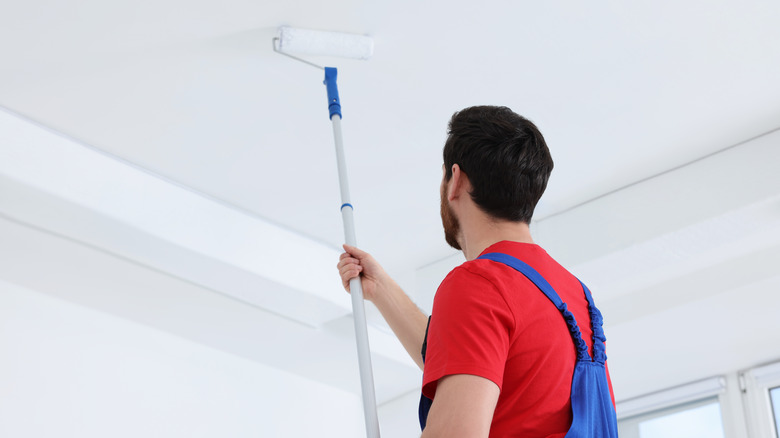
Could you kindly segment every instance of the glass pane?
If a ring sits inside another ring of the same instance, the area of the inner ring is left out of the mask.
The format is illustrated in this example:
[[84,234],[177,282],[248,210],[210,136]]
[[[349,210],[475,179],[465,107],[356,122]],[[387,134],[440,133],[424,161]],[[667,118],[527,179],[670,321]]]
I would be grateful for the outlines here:
[[774,415],[775,427],[776,433],[780,433],[780,387],[777,387],[770,389],[770,396]]
[[723,438],[724,436],[719,402],[715,402],[704,405],[639,422],[639,438]]

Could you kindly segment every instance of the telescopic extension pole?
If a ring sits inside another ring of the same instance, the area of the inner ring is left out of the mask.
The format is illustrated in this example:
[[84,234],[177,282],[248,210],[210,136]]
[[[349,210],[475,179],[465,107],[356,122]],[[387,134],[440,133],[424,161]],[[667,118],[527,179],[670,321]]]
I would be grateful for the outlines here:
[[[379,426],[377,414],[375,393],[369,344],[361,278],[357,277],[350,280],[350,288],[357,347],[367,438],[379,438]],[[346,245],[357,246],[354,226],[353,207],[350,200],[346,164],[343,148],[343,141],[341,127],[341,109],[336,80],[337,76],[337,68],[325,67],[325,83],[327,90],[330,117],[333,128],[341,196],[341,209]]]
[[[273,50],[288,57],[325,71],[325,83],[327,90],[329,111],[334,133],[342,203],[341,209],[346,243],[356,247],[356,241],[353,216],[353,208],[350,201],[346,167],[341,129],[341,109],[336,81],[337,69],[329,67],[323,67],[301,58],[291,55],[289,52],[342,57],[365,60],[370,58],[373,52],[373,39],[360,35],[292,28],[282,25],[272,42]],[[350,288],[360,373],[367,438],[380,438],[370,353],[363,296],[362,284],[359,277],[350,281]]]

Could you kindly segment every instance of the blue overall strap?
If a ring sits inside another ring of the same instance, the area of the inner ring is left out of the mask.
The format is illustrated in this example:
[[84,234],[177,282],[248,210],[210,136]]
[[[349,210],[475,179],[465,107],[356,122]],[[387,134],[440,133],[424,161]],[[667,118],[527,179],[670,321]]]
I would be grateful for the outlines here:
[[588,350],[587,344],[582,338],[581,332],[574,316],[568,309],[566,305],[548,282],[537,271],[527,264],[516,258],[502,253],[487,253],[477,258],[491,260],[502,263],[511,267],[523,274],[540,289],[556,307],[560,311],[566,322],[576,349],[578,360],[591,360]]
[[591,328],[593,336],[593,360],[601,363],[605,363],[607,358],[605,351],[605,344],[606,338],[603,329],[603,317],[599,309],[595,305],[591,293],[585,284],[580,281],[589,305],[589,311],[591,322]]
[[572,379],[571,393],[572,423],[565,438],[618,438],[616,413],[612,402],[605,362],[606,358],[604,342],[605,338],[602,326],[602,315],[595,305],[591,294],[585,285],[580,282],[588,302],[593,336],[593,359],[588,355],[587,347],[574,317],[548,282],[533,268],[516,258],[502,253],[487,253],[478,258],[487,259],[508,265],[523,274],[539,288],[558,309],[566,321],[577,351],[577,358]]
[[[424,430],[426,425],[429,412],[432,405],[432,400],[421,393],[420,401],[418,407],[418,417],[421,429]],[[427,346],[428,332],[430,325],[431,318],[429,315],[428,322],[426,328],[424,339],[421,350],[421,354],[423,362],[424,365],[427,353]]]

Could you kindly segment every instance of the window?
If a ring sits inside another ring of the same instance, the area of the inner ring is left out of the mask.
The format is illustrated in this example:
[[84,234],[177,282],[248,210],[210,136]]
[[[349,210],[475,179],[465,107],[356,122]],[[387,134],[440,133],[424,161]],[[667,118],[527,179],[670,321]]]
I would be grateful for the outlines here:
[[617,406],[619,437],[624,438],[725,438],[724,423],[721,412],[720,397],[726,392],[726,380],[722,377],[713,377],[620,402]]
[[641,438],[679,438],[724,438],[720,406],[716,400],[701,406],[690,408],[683,411],[659,416],[639,423],[639,434]]
[[724,438],[724,432],[719,400],[715,397],[708,399],[676,406],[630,418],[619,420],[619,437],[624,438]]
[[780,438],[780,361],[752,368],[743,372],[737,372],[686,384],[618,402],[617,407],[619,437],[624,438],[705,438],[741,438],[745,437]]
[[769,390],[775,425],[775,431],[780,431],[780,387],[776,387]]

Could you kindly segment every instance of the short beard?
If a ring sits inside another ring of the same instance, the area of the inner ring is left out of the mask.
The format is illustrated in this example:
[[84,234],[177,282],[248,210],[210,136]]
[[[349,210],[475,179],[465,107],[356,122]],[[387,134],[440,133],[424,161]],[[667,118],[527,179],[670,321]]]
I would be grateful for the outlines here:
[[453,248],[460,251],[462,248],[457,240],[457,236],[460,232],[460,226],[459,222],[447,200],[445,198],[444,193],[444,189],[442,189],[441,196],[441,203],[440,212],[445,235],[446,242]]

